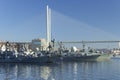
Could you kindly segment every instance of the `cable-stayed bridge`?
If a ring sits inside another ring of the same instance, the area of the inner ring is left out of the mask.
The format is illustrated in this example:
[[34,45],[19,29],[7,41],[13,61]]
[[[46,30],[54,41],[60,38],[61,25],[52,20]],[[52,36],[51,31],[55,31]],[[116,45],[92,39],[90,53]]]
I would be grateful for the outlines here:
[[[66,46],[71,47],[71,46],[75,46],[79,47],[85,45],[90,46],[88,47],[101,48],[120,48],[120,40],[108,40],[104,41],[100,40],[98,41],[94,40],[96,41],[66,41],[60,42]],[[78,45],[81,44],[83,45]]]
[[64,41],[61,43],[119,43],[120,41],[120,40],[113,41],[109,40],[111,41]]

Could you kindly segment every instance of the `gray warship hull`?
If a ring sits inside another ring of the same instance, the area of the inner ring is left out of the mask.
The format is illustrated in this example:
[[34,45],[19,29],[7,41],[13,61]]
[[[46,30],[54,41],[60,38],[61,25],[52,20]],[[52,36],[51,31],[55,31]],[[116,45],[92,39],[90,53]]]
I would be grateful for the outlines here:
[[49,56],[37,57],[32,57],[34,58],[30,57],[16,58],[10,58],[0,59],[0,63],[48,63],[61,62],[61,61],[65,62],[74,61],[97,61],[97,60],[100,55],[92,55],[88,56],[55,56],[47,57]]
[[67,62],[72,61],[97,61],[97,60],[100,55],[90,55],[88,56],[63,56],[59,57],[59,61]]
[[3,63],[44,63],[48,61],[48,57],[44,57],[34,58],[28,58],[24,57],[26,58],[10,58],[0,59],[0,62]]

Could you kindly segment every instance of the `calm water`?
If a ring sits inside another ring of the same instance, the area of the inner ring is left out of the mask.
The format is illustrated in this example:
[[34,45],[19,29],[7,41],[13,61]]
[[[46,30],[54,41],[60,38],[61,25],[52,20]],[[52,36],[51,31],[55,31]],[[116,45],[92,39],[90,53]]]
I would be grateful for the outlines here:
[[70,62],[66,63],[50,64],[41,65],[37,64],[0,64],[0,80],[120,80],[120,59],[116,60],[113,60],[101,62]]

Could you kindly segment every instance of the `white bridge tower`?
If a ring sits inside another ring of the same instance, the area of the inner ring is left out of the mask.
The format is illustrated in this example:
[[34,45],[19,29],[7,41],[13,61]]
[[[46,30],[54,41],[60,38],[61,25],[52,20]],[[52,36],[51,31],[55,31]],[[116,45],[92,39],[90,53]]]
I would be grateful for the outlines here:
[[46,33],[47,31],[47,46],[49,46],[49,44],[51,41],[51,10],[47,4],[47,26],[46,31],[47,29]]

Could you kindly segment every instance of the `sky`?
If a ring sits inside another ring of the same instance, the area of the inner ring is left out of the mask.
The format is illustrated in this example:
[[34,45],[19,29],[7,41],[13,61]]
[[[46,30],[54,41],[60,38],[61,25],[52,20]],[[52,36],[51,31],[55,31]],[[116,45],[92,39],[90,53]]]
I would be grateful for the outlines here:
[[120,40],[120,14],[120,0],[0,0],[0,40],[15,41],[30,41],[35,38],[46,38],[46,5],[50,5],[49,6],[52,10],[52,39],[54,38],[58,41],[72,41],[91,40]]

